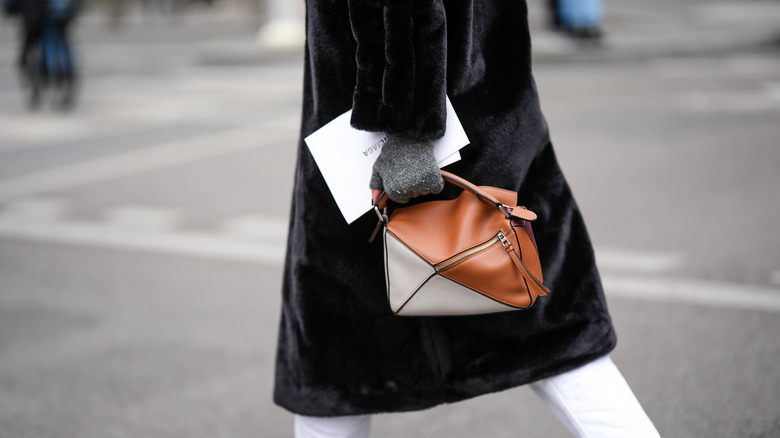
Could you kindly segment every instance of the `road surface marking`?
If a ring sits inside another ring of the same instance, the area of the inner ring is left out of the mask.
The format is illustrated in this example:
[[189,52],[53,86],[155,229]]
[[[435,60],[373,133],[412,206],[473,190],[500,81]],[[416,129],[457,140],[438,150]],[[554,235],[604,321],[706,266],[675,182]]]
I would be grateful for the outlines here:
[[[234,218],[225,222],[224,233],[199,233],[171,230],[158,232],[95,222],[54,222],[24,221],[13,215],[0,214],[0,236],[23,239],[41,242],[158,253],[182,256],[274,265],[279,266],[284,260],[287,221],[282,218],[272,218],[259,216]],[[652,276],[644,277],[633,275],[608,275],[602,275],[606,296],[664,302],[679,303],[722,308],[780,312],[780,289],[764,286],[746,285]],[[661,255],[658,260],[665,260],[668,255]],[[597,253],[597,258],[605,258]]]
[[780,100],[774,95],[774,91],[768,89],[766,90],[735,90],[712,92],[694,91],[687,93],[682,97],[681,102],[684,106],[679,109],[695,112],[769,112],[780,111]]
[[21,222],[15,219],[0,215],[0,236],[4,236],[41,242],[123,250],[128,250],[245,262],[279,264],[283,261],[285,248],[283,243],[266,243],[249,240],[242,240],[223,235],[177,231],[165,231],[155,232],[148,230],[91,222],[81,222],[77,221],[48,223],[28,222]]
[[106,210],[104,214],[107,224],[113,227],[120,228],[154,231],[163,231],[170,230],[176,227],[180,221],[181,215],[179,211],[169,208],[156,207],[140,205],[120,205]]
[[596,259],[599,269],[622,270],[655,274],[672,270],[682,267],[683,263],[683,257],[677,253],[662,252],[634,251],[608,248],[596,248]]
[[267,146],[284,140],[295,142],[295,133],[288,130],[277,130],[261,125],[257,125],[190,139],[174,141],[155,147],[115,154],[30,174],[0,182],[0,201],[29,196],[52,191],[57,191],[118,178],[163,168],[215,157],[245,150]]
[[286,242],[288,227],[288,221],[257,215],[247,215],[226,219],[222,224],[222,229],[225,235],[237,239],[246,239],[260,241],[268,243],[271,242],[284,246]]
[[43,117],[37,119],[18,117],[14,118],[5,116],[4,120],[0,119],[0,132],[3,132],[3,138],[5,142],[11,141],[22,142],[15,144],[0,144],[0,153],[10,152],[25,149],[58,144],[66,140],[85,137],[99,133],[103,130],[100,125],[94,126],[85,119],[72,120],[61,117],[56,118],[50,117]]
[[780,60],[768,57],[738,57],[734,58],[661,58],[653,60],[650,64],[654,74],[663,78],[694,80],[735,79],[760,81],[765,78],[772,77],[780,65]]
[[675,302],[714,307],[775,312],[780,312],[780,289],[763,286],[703,281],[686,279],[653,277],[646,278],[630,276],[602,275],[602,280],[607,296],[650,300],[664,302]]

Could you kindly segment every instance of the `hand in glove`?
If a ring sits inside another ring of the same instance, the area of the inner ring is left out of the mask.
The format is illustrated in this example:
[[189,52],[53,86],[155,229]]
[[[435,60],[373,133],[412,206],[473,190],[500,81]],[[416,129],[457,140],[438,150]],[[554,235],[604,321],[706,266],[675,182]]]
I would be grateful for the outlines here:
[[409,138],[389,134],[380,154],[373,166],[373,173],[369,184],[371,189],[385,191],[390,199],[399,203],[406,203],[412,198],[427,194],[435,194],[441,192],[444,187],[444,182],[433,153],[433,144],[428,141],[419,141]]

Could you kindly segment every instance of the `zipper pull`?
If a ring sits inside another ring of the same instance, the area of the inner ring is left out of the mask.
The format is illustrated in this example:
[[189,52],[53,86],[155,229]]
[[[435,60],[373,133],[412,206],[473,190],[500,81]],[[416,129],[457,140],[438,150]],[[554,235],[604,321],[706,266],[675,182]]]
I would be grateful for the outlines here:
[[499,231],[497,235],[502,244],[509,253],[513,248],[511,243],[507,238],[502,231]]
[[522,271],[529,271],[527,269],[518,255],[515,251],[511,243],[504,234],[504,233],[499,230],[498,237],[502,243],[505,248],[508,255],[512,261],[518,269],[523,276]]

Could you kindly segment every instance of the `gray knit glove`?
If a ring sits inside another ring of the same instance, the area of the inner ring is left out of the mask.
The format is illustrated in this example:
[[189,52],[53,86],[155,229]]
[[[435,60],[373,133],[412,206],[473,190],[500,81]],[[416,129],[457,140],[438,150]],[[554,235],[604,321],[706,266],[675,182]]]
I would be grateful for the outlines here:
[[433,153],[433,144],[428,141],[419,141],[414,139],[389,134],[380,154],[373,166],[373,173],[369,184],[371,189],[384,190],[390,199],[399,203],[406,203],[412,198],[427,194],[435,194],[441,192],[444,187],[444,182]]

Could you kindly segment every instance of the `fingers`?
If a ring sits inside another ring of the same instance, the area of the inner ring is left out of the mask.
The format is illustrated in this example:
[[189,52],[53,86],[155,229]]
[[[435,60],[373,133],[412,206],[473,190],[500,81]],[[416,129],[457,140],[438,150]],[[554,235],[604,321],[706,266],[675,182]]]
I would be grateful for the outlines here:
[[377,165],[375,163],[375,169],[373,170],[371,178],[369,184],[369,188],[372,189],[383,190],[384,187],[383,180],[379,171],[376,169]]

